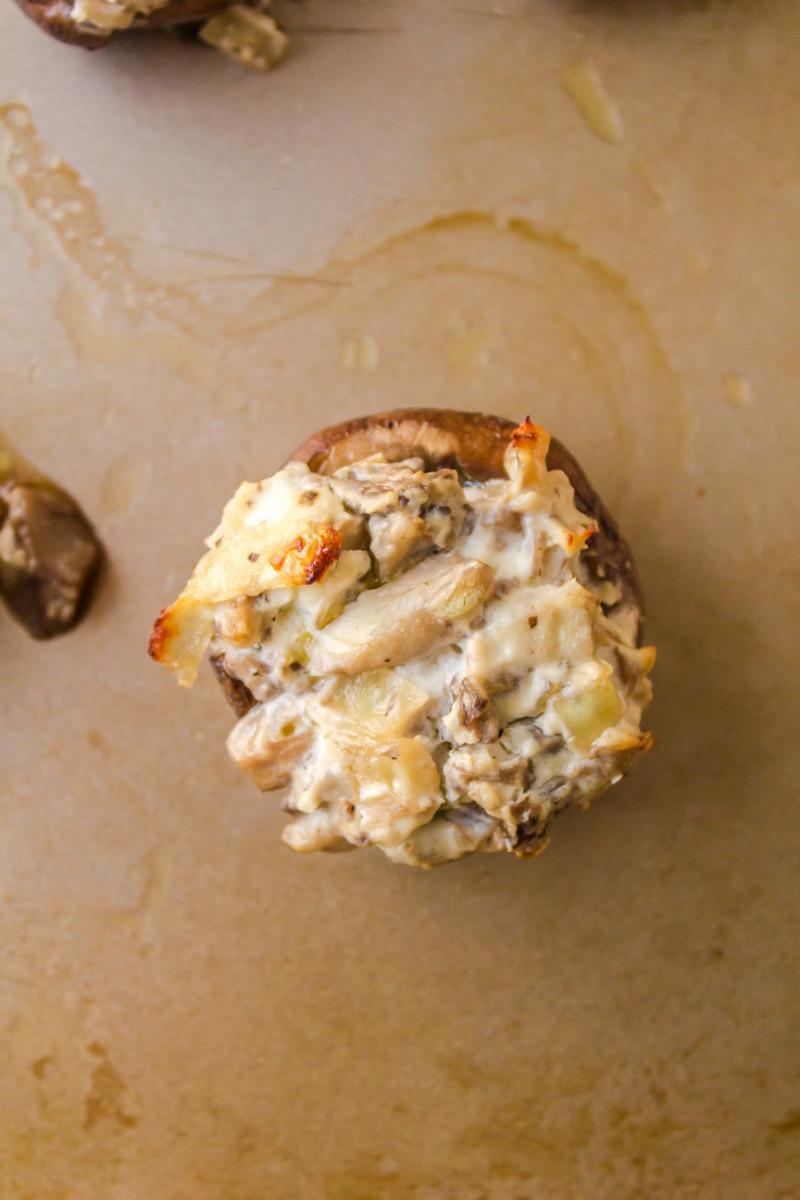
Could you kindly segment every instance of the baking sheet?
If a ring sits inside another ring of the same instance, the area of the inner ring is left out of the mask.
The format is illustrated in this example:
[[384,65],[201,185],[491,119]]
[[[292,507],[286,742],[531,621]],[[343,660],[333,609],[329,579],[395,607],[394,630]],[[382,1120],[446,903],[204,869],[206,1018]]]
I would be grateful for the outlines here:
[[[263,79],[167,37],[132,38],[91,56],[52,44],[7,3],[0,16],[0,429],[80,499],[104,535],[112,567],[90,619],[67,639],[36,646],[6,620],[0,630],[3,785],[0,795],[0,1195],[5,1200],[395,1200],[777,1199],[798,1191],[797,750],[798,497],[800,13],[792,0],[753,3],[319,2],[282,7],[294,35],[292,57]],[[649,601],[649,634],[658,644],[653,755],[590,812],[560,817],[549,850],[533,863],[484,857],[425,875],[390,866],[377,854],[300,858],[280,845],[281,814],[228,764],[222,743],[231,719],[209,674],[187,694],[145,657],[150,622],[175,595],[236,483],[266,474],[315,426],[402,402],[529,413],[570,444],[618,515],[637,553]]]

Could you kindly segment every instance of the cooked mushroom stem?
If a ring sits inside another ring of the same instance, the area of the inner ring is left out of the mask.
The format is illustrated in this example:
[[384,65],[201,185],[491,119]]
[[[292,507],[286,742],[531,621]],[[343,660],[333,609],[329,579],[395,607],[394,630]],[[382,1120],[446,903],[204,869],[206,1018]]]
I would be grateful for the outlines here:
[[103,558],[102,547],[89,520],[69,494],[31,467],[0,441],[0,596],[10,612],[35,639],[46,639],[68,631],[79,621],[85,610]]

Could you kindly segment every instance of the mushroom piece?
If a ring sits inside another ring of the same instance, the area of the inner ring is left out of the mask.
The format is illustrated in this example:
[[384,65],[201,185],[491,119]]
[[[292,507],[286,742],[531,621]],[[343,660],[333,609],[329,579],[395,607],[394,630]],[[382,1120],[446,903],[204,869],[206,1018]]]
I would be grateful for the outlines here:
[[312,732],[303,719],[302,709],[295,696],[283,694],[250,710],[235,726],[228,737],[227,746],[231,758],[253,781],[261,791],[276,790],[291,783],[293,770],[312,745]]
[[65,491],[37,472],[5,445],[0,445],[0,596],[10,612],[35,639],[45,639],[67,632],[80,620],[87,607],[103,558],[102,546],[90,522],[74,499]]
[[309,671],[316,676],[340,671],[351,675],[384,667],[392,667],[430,653],[459,638],[495,591],[492,569],[485,564],[446,552],[430,557],[380,588],[363,592],[351,606],[316,637],[309,651]]

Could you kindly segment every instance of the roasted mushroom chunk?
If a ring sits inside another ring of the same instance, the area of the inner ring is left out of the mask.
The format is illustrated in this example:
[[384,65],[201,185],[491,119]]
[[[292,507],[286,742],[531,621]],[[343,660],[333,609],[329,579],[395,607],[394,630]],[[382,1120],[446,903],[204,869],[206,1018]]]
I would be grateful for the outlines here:
[[0,596],[11,613],[35,639],[46,639],[68,631],[79,621],[86,607],[102,560],[102,548],[89,520],[69,494],[34,470],[6,446],[0,444]]
[[587,805],[624,774],[652,741],[639,725],[651,694],[652,647],[641,648],[642,596],[630,552],[606,509],[569,453],[529,419],[518,426],[494,417],[435,410],[404,410],[342,424],[313,437],[273,478],[238,489],[184,593],[158,618],[150,653],[190,685],[205,649],[240,720],[227,741],[232,759],[264,790],[289,787],[284,806],[291,819],[283,839],[297,851],[376,845],[391,860],[427,868],[481,850],[533,856],[546,845],[551,817],[569,804]]

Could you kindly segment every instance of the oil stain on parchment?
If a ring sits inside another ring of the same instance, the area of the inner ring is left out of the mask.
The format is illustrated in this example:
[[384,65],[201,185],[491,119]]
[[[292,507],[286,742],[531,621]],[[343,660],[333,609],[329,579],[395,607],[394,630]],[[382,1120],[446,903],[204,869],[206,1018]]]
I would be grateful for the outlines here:
[[129,1110],[126,1094],[128,1088],[110,1058],[106,1047],[99,1043],[91,1043],[88,1048],[90,1054],[97,1060],[90,1073],[90,1087],[85,1099],[83,1128],[89,1130],[102,1121],[108,1121],[124,1129],[133,1129],[137,1124],[137,1117]]
[[63,284],[56,311],[79,359],[114,363],[152,361],[209,394],[219,412],[259,411],[266,403],[301,415],[310,398],[325,395],[331,412],[339,417],[411,403],[493,411],[517,417],[527,411],[568,439],[578,455],[588,450],[606,473],[597,483],[617,510],[659,506],[665,482],[649,464],[680,460],[687,431],[680,386],[647,313],[623,276],[559,231],[522,218],[481,211],[451,212],[332,258],[312,275],[272,275],[219,256],[149,247],[164,269],[159,274],[140,265],[148,247],[130,247],[106,234],[95,197],[74,169],[48,152],[25,105],[14,103],[0,107],[1,177],[16,199],[17,223],[39,254],[49,254],[61,264]]

